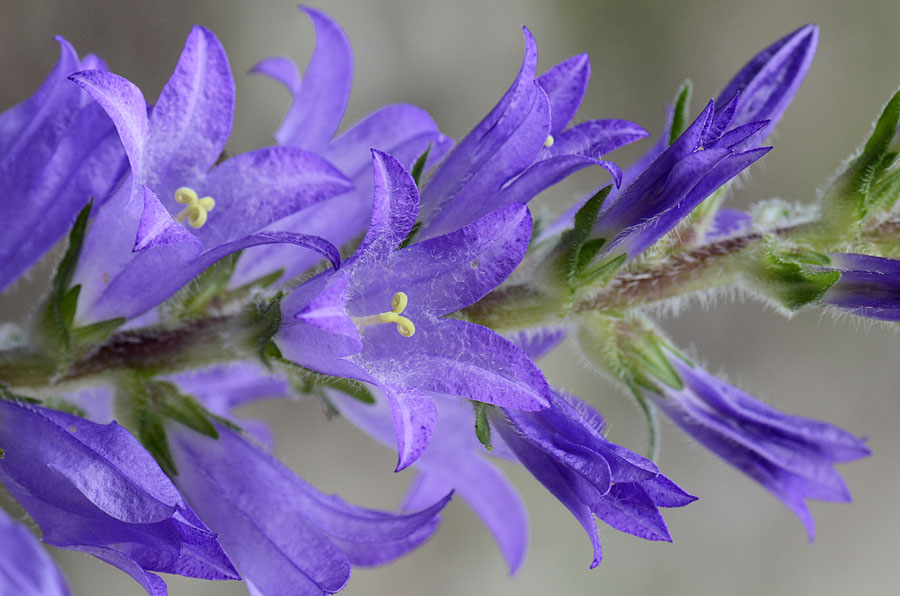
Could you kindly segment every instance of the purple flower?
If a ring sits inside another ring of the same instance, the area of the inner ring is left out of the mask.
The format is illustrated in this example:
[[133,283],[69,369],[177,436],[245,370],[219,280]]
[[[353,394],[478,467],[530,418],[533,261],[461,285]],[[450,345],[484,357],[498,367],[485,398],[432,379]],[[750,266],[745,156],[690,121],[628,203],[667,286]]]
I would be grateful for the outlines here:
[[146,103],[139,89],[127,80],[105,71],[87,70],[71,77],[93,96],[114,121],[131,166],[130,183],[124,184],[98,213],[88,233],[73,283],[81,286],[76,317],[80,324],[118,317],[133,317],[159,303],[212,263],[230,253],[259,244],[287,242],[314,249],[336,262],[340,259],[333,246],[319,238],[303,234],[261,231],[269,224],[346,190],[351,186],[344,176],[320,157],[297,148],[266,148],[233,157],[216,166],[231,130],[234,102],[234,85],[227,58],[216,36],[202,27],[193,28],[175,70],[148,117]]
[[594,519],[595,515],[616,529],[649,540],[672,540],[658,507],[683,507],[696,499],[661,474],[653,462],[605,439],[602,433],[604,424],[602,416],[583,402],[559,392],[551,392],[549,409],[537,412],[492,409],[490,418],[494,427],[517,458],[576,518],[588,534],[594,549],[592,568],[598,565],[603,557]]
[[[527,550],[529,529],[526,509],[517,491],[502,472],[485,457],[487,453],[475,436],[473,408],[463,400],[443,397],[435,400],[438,413],[438,422],[428,447],[412,466],[419,473],[413,482],[403,508],[408,511],[423,508],[451,490],[468,504],[492,534],[506,560],[511,573],[515,573],[523,561]],[[382,395],[376,395],[376,404],[366,404],[345,394],[330,390],[329,399],[345,417],[362,430],[383,444],[393,446],[396,442],[390,407]],[[502,439],[495,437],[493,455],[513,455],[504,453]]]
[[[318,235],[341,247],[360,237],[369,221],[372,193],[371,147],[389,153],[409,170],[420,155],[431,145],[427,166],[435,163],[452,147],[452,140],[441,133],[430,116],[423,109],[407,104],[388,105],[370,114],[333,140],[349,100],[353,71],[353,56],[349,40],[338,24],[321,11],[301,6],[312,20],[316,33],[316,46],[302,81],[294,62],[284,57],[267,58],[252,70],[271,77],[286,87],[292,96],[292,103],[275,137],[279,145],[304,149],[319,154],[339,169],[354,185],[354,189],[273,224],[269,229]],[[238,262],[231,284],[235,287],[282,269],[284,280],[301,273],[320,260],[321,256],[284,245],[270,245],[245,252]]]
[[374,383],[384,392],[393,412],[399,455],[398,470],[407,466],[423,452],[435,425],[437,414],[429,392],[453,395],[514,408],[534,410],[546,407],[548,387],[539,369],[513,344],[487,328],[445,316],[474,303],[502,282],[519,262],[527,249],[532,223],[525,205],[510,204],[457,231],[397,250],[414,225],[418,210],[418,197],[413,180],[398,162],[386,154],[374,151],[375,195],[370,228],[358,249],[339,271],[323,273],[287,296],[282,303],[282,326],[273,340],[286,358],[319,372]]
[[808,24],[783,37],[757,54],[743,67],[718,95],[717,105],[725,106],[735,97],[740,96],[737,108],[733,116],[732,127],[767,119],[768,124],[759,135],[759,139],[767,138],[778,122],[799,88],[813,61],[818,41],[818,26]]
[[[601,225],[602,231],[599,235],[614,243],[626,242],[628,257],[636,255],[676,224],[716,189],[764,154],[768,149],[760,148],[739,158],[746,146],[728,147],[741,135],[747,135],[744,140],[764,141],[775,127],[801,84],[814,58],[819,30],[815,25],[806,25],[772,44],[753,57],[727,84],[714,102],[714,111],[705,110],[706,117],[713,121],[702,123],[710,129],[699,137],[700,146],[713,147],[708,139],[722,134],[728,126],[732,131],[714,144],[721,149],[733,149],[717,163],[714,155],[690,157],[698,149],[681,146],[675,155],[670,148],[669,138],[675,111],[669,106],[667,121],[655,145],[625,171],[619,188],[612,190],[605,200],[604,209],[614,212]],[[570,227],[581,202],[548,227],[542,238]],[[635,182],[640,178],[656,187],[635,188]],[[642,177],[654,167],[657,180]],[[665,162],[656,163],[664,153],[669,157]],[[629,204],[616,207],[621,200]],[[652,192],[667,193],[658,197]],[[612,238],[613,234],[619,232],[621,237]],[[691,160],[680,164],[688,156]]]
[[607,240],[602,253],[608,256],[623,254],[630,259],[640,254],[675,226],[705,199],[720,187],[769,151],[771,147],[748,148],[753,138],[769,124],[761,121],[729,127],[741,99],[737,95],[717,113],[715,101],[711,101],[696,120],[619,195],[613,204],[600,214],[593,235]]
[[78,212],[93,198],[96,204],[102,203],[125,172],[125,157],[111,121],[91,99],[66,77],[85,68],[106,69],[101,60],[91,54],[80,60],[74,48],[63,38],[57,37],[60,47],[60,57],[55,67],[39,89],[30,98],[0,114],[0,219],[3,223],[3,233],[0,239],[0,292],[13,282],[62,236],[71,226]]
[[0,508],[0,594],[13,596],[19,594],[38,594],[44,596],[69,596],[70,592],[64,577],[50,556],[32,535],[25,526],[12,520]]
[[172,451],[179,473],[176,479],[179,487],[201,515],[219,535],[224,546],[235,561],[252,593],[268,596],[286,594],[309,595],[331,594],[343,588],[349,578],[351,565],[370,566],[386,563],[411,551],[431,536],[439,521],[437,514],[450,500],[449,493],[421,511],[404,515],[361,508],[320,492],[297,476],[274,458],[230,429],[220,425],[218,440],[206,437],[178,424],[170,424],[168,428]]
[[592,165],[598,165],[608,170],[618,184],[621,177],[619,169],[611,162],[600,159],[601,155],[646,136],[646,130],[625,120],[593,120],[565,129],[581,103],[590,73],[590,64],[587,55],[578,55],[561,62],[535,80],[537,53],[535,40],[527,28],[523,28],[526,42],[526,51],[520,71],[508,91],[494,108],[457,146],[441,164],[422,191],[421,228],[418,239],[429,238],[455,230],[498,208],[515,203],[526,203],[539,193],[574,172]]
[[231,562],[221,548],[215,535],[200,521],[153,459],[129,433],[116,423],[101,425],[61,412],[5,399],[0,401],[0,445],[6,453],[0,461],[0,480],[43,530],[43,541],[58,547],[86,552],[114,565],[130,575],[153,596],[166,594],[165,582],[150,571],[156,571],[209,579],[240,579]]
[[851,461],[870,454],[864,441],[835,426],[822,422],[785,414],[755,399],[748,394],[718,379],[667,350],[668,360],[683,383],[681,389],[660,383],[659,393],[647,391],[670,419],[699,442],[723,459],[764,486],[804,522],[811,541],[814,536],[814,522],[805,500],[810,498],[838,502],[850,502],[850,494],[840,475],[833,469],[833,464]]
[[841,277],[825,293],[819,300],[823,303],[847,311],[853,314],[885,321],[900,321],[900,261],[880,257],[857,254],[835,253],[829,255],[832,263],[823,269],[829,271],[840,271]]

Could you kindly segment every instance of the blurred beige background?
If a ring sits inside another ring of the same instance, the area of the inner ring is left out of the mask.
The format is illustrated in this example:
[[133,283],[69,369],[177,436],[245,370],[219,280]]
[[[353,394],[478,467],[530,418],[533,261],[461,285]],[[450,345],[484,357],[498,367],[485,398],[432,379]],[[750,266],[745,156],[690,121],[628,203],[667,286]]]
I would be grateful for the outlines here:
[[[460,499],[449,505],[439,534],[415,554],[388,568],[355,571],[346,595],[481,594],[527,596],[553,594],[666,594],[672,596],[897,594],[900,589],[900,432],[900,401],[897,397],[899,339],[893,329],[804,313],[789,322],[751,299],[704,308],[693,302],[682,316],[662,322],[680,346],[691,347],[715,370],[787,412],[824,419],[870,437],[873,457],[841,468],[856,498],[852,506],[813,503],[819,538],[810,546],[800,523],[769,494],[667,426],[660,467],[702,501],[666,513],[675,544],[648,543],[601,526],[605,561],[591,572],[588,540],[570,514],[520,468],[506,467],[526,498],[532,517],[531,549],[522,570],[511,580],[490,537]],[[395,101],[413,102],[427,108],[446,132],[458,139],[491,108],[515,75],[522,53],[521,23],[531,27],[539,43],[542,69],[579,51],[591,53],[594,76],[578,118],[627,117],[656,132],[662,121],[662,108],[686,76],[695,82],[695,113],[754,52],[807,21],[821,25],[819,53],[806,82],[776,133],[775,150],[753,168],[748,184],[731,198],[737,207],[772,195],[804,202],[865,135],[872,120],[900,81],[900,8],[895,0],[868,2],[758,0],[754,2],[616,2],[511,0],[438,2],[390,0],[346,1],[315,3],[336,17],[351,36],[356,52],[356,79],[345,127],[378,106]],[[312,26],[287,2],[137,2],[0,0],[0,110],[30,95],[57,59],[53,34],[64,34],[81,53],[97,52],[153,100],[170,73],[192,22],[213,28],[228,50],[237,81],[238,109],[230,150],[235,153],[268,144],[287,104],[287,95],[270,82],[242,74],[264,55],[288,54],[304,65],[312,46]],[[394,455],[339,420],[329,422],[313,404],[267,404],[254,410],[276,422],[280,457],[323,490],[369,506],[393,507],[403,495],[408,476],[392,474]],[[562,350],[546,362],[547,375],[563,387],[594,402],[611,423],[611,438],[637,450],[644,446],[641,418],[622,396],[602,380],[573,367],[573,352]],[[85,555],[57,552],[78,595],[144,593],[129,577]],[[27,310],[32,291],[47,281],[44,268],[0,300],[0,320],[16,319]],[[243,587],[166,577],[173,595],[243,594]],[[555,210],[600,180],[589,171],[541,200],[544,209]],[[622,151],[613,158],[625,164],[635,153]]]

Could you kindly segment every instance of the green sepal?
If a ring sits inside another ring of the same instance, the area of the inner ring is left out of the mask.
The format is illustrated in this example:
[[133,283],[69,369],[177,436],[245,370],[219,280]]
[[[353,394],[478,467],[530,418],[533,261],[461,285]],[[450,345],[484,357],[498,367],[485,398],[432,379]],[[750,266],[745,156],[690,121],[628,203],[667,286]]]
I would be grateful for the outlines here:
[[241,251],[229,254],[208,267],[166,301],[161,309],[167,319],[174,322],[188,321],[201,318],[207,314],[209,308],[216,304],[216,300],[221,300],[234,271]]
[[256,331],[256,345],[257,353],[265,366],[271,367],[270,359],[274,356],[280,356],[280,350],[276,353],[277,347],[272,340],[280,328],[282,317],[280,303],[284,293],[279,292],[266,303],[258,303],[252,306],[251,314]]
[[421,177],[423,173],[431,150],[432,150],[433,144],[429,143],[426,149],[417,159],[410,172],[411,176],[418,188],[420,184]]
[[76,310],[80,286],[70,287],[82,249],[88,221],[93,202],[91,199],[80,211],[69,234],[69,244],[51,282],[51,289],[41,308],[36,331],[36,341],[51,352],[58,354],[67,354],[72,346],[70,332]]
[[631,346],[631,355],[639,372],[635,378],[635,382],[646,385],[651,389],[655,389],[655,381],[658,381],[676,390],[681,390],[684,386],[683,381],[672,366],[656,339],[648,334],[640,338],[639,342]]
[[621,254],[603,262],[591,269],[586,271],[582,275],[582,285],[605,285],[618,271],[627,260],[627,254]]
[[74,353],[78,353],[90,346],[103,341],[128,320],[124,317],[120,317],[97,322],[92,324],[71,329],[70,335]]
[[783,251],[769,245],[763,251],[755,272],[755,279],[759,283],[764,294],[778,301],[781,305],[790,310],[797,310],[820,299],[824,294],[840,277],[840,271],[823,271],[817,268],[830,264],[830,260],[826,255],[811,251]]
[[864,207],[868,207],[871,202],[867,196],[869,187],[887,167],[893,163],[896,157],[896,150],[890,150],[897,132],[898,121],[900,121],[900,90],[898,90],[889,101],[876,122],[874,129],[866,143],[862,153],[852,164],[850,168],[853,172],[850,182],[851,190],[863,194]]
[[475,412],[475,435],[487,451],[491,452],[493,449],[491,438],[491,430],[486,411],[487,407],[487,403],[476,401],[472,401]]
[[325,377],[317,380],[318,384],[341,392],[363,403],[371,405],[377,403],[374,395],[363,383],[349,379],[338,377]]
[[671,128],[669,134],[668,145],[672,145],[684,132],[688,126],[690,115],[690,102],[692,95],[692,82],[689,80],[684,80],[676,95]]
[[608,185],[596,193],[579,209],[574,218],[574,225],[572,229],[565,232],[560,239],[558,248],[562,253],[562,257],[559,262],[560,271],[568,286],[570,293],[574,293],[591,275],[586,273],[587,268],[605,244],[605,239],[591,237],[598,217],[603,204],[613,186]]
[[172,479],[179,474],[170,449],[162,417],[156,413],[148,412],[141,421],[137,431],[138,440],[156,461],[164,472]]
[[293,390],[300,394],[318,394],[322,397],[321,389],[326,388],[334,389],[369,405],[376,403],[374,395],[362,382],[347,378],[327,376],[304,367],[284,358],[279,355],[272,357],[272,362],[279,365],[279,369],[285,374]]
[[628,386],[638,406],[645,418],[648,436],[648,445],[647,454],[648,458],[654,461],[658,459],[660,447],[660,438],[659,418],[655,407],[646,398],[643,392],[637,387],[633,385]]
[[196,399],[189,395],[181,393],[175,384],[163,381],[152,381],[148,387],[148,391],[151,395],[155,409],[165,417],[180,423],[208,437],[216,439],[220,436],[215,427],[209,420],[210,414]]

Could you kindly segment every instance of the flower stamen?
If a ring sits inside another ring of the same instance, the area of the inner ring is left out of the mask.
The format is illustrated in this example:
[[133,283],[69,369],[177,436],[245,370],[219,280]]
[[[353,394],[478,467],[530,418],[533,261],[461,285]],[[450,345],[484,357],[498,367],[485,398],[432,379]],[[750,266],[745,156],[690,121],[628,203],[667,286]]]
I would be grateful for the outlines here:
[[405,337],[412,337],[415,332],[415,325],[408,317],[401,316],[408,303],[408,296],[403,292],[396,292],[392,298],[392,310],[377,314],[361,317],[354,317],[355,324],[360,328],[385,323],[395,323],[399,334]]
[[208,214],[215,206],[215,200],[211,197],[198,198],[197,192],[188,187],[181,187],[175,191],[175,198],[177,202],[186,206],[174,219],[180,223],[188,222],[190,226],[196,229],[202,227],[207,221]]
[[552,147],[555,141],[553,136],[552,135],[548,135],[547,139],[545,140],[544,145],[547,149],[548,148]]

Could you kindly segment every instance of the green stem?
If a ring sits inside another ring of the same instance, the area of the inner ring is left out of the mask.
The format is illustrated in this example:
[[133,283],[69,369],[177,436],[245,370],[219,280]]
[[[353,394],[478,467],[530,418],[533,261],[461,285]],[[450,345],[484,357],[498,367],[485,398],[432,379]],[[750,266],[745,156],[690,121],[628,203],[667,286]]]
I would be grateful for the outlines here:
[[15,387],[27,387],[38,388],[64,384],[92,377],[98,377],[125,371],[138,371],[149,375],[167,374],[227,361],[253,357],[256,353],[256,338],[258,330],[249,317],[242,315],[198,320],[174,329],[142,329],[122,331],[113,335],[98,349],[61,370],[56,363],[41,353],[17,348],[0,352],[0,382]]

